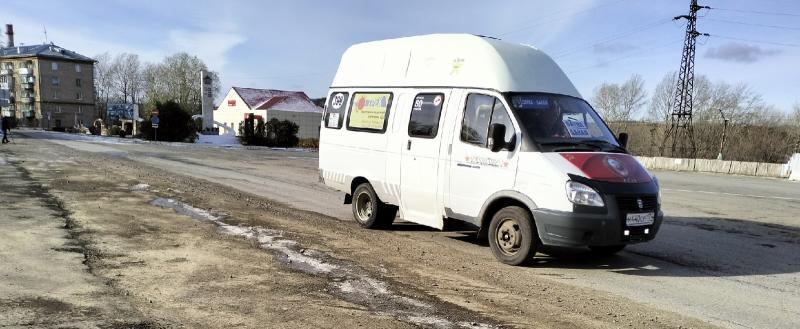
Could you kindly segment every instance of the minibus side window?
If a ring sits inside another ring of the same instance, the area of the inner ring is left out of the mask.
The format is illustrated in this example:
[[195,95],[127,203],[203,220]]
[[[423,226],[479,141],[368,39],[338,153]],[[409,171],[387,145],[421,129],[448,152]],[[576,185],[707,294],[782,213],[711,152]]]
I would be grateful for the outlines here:
[[504,138],[507,145],[513,144],[514,140],[515,132],[514,127],[507,110],[503,104],[500,100],[495,98],[494,106],[490,123],[490,125],[496,123],[503,124],[506,128],[505,136]]
[[340,129],[342,126],[344,114],[344,110],[347,104],[349,94],[345,92],[333,92],[328,99],[328,103],[326,107],[324,121],[324,126],[327,128],[336,129]]
[[494,97],[480,94],[469,94],[467,98],[467,102],[462,123],[460,138],[463,142],[480,146],[485,147],[487,142],[487,136],[489,124],[491,117],[494,104]]
[[415,97],[410,116],[408,131],[409,137],[426,138],[434,138],[437,136],[440,117],[441,112],[444,101],[444,94],[438,93],[433,94],[419,94]]
[[505,125],[506,129],[505,140],[509,143],[513,144],[515,133],[514,127],[507,110],[500,100],[491,96],[479,94],[469,94],[467,98],[467,104],[465,109],[460,137],[461,141],[479,146],[486,147],[488,138],[488,129],[491,124],[498,123]]
[[347,117],[347,130],[380,133],[384,133],[387,127],[387,123],[392,102],[393,94],[389,92],[358,92],[353,94]]

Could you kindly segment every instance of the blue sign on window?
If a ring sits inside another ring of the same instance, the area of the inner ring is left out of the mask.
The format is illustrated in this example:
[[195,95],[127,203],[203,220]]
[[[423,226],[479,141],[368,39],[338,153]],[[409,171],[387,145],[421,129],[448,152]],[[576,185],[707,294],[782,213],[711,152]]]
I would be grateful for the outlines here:
[[512,97],[513,107],[520,109],[548,109],[550,106],[548,98],[543,96],[516,96]]

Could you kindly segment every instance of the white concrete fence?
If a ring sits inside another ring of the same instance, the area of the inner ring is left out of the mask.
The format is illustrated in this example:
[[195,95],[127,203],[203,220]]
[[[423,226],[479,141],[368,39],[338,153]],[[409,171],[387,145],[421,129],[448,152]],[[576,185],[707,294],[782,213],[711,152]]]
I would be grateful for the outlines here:
[[800,180],[800,154],[794,154],[787,164],[732,161],[705,159],[688,159],[656,157],[636,157],[646,168],[657,170],[690,171],[743,175],[782,178],[788,178],[791,180]]

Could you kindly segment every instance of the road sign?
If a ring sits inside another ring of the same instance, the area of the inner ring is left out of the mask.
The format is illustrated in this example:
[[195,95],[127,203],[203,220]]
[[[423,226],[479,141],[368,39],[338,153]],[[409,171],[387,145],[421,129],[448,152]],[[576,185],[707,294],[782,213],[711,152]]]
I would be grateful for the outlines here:
[[150,120],[153,127],[153,128],[157,128],[158,124],[160,123],[160,119],[156,116],[152,116]]
[[155,129],[159,128],[159,124],[155,123],[157,124],[150,124],[153,126],[151,127]]

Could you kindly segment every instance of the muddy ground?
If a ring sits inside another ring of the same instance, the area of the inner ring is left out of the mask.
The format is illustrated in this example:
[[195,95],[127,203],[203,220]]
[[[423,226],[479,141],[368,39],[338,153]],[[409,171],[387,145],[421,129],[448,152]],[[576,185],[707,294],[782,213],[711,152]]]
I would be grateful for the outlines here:
[[[526,274],[532,268],[510,268],[493,260],[487,248],[461,248],[476,243],[472,232],[453,230],[444,233],[405,223],[396,224],[392,231],[365,231],[353,223],[294,208],[233,188],[184,175],[170,173],[111,154],[80,152],[41,140],[17,139],[15,144],[0,149],[0,161],[4,168],[0,183],[1,262],[0,327],[196,328],[200,327],[299,328],[402,328],[406,327],[463,328],[511,327],[516,328],[710,328],[710,323],[666,311],[611,294]],[[419,237],[444,235],[454,244]]]

